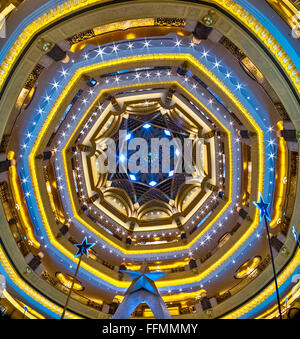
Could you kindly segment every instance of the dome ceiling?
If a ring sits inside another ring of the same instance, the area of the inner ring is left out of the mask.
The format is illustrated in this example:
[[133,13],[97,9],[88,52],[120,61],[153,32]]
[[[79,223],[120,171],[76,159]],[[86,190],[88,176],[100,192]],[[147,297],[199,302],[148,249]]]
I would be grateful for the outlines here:
[[[42,272],[38,275],[47,288],[58,289],[57,298],[63,299],[74,273],[76,245],[86,236],[90,243],[95,243],[89,258],[83,258],[76,282],[78,305],[67,312],[66,317],[95,317],[86,305],[86,299],[93,310],[98,309],[104,318],[114,313],[114,308],[122,299],[131,282],[119,271],[123,264],[129,270],[138,270],[145,260],[151,272],[160,271],[167,273],[155,283],[169,309],[173,302],[179,306],[173,315],[180,317],[184,302],[191,302],[188,314],[198,314],[197,302],[203,292],[216,301],[216,316],[241,317],[247,314],[251,317],[261,314],[253,296],[253,304],[242,301],[236,305],[238,311],[220,306],[244,291],[254,279],[261,279],[271,266],[264,223],[252,201],[258,201],[260,192],[270,204],[270,227],[278,257],[292,255],[292,248],[287,249],[286,241],[291,237],[290,223],[293,216],[296,196],[298,150],[284,131],[296,130],[294,117],[290,116],[290,108],[299,98],[291,100],[289,108],[266,67],[259,67],[246,49],[238,48],[233,34],[226,36],[217,23],[225,18],[224,10],[241,19],[247,28],[244,38],[255,33],[269,51],[261,53],[268,58],[272,52],[286,72],[284,88],[291,96],[299,91],[299,73],[289,58],[288,48],[284,49],[258,20],[241,8],[235,11],[229,1],[216,1],[222,10],[211,12],[200,4],[203,25],[210,28],[208,36],[197,41],[197,22],[188,17],[134,17],[91,26],[89,31],[71,31],[59,41],[42,34],[35,43],[39,52],[32,71],[18,97],[10,96],[13,106],[4,131],[11,130],[5,153],[10,163],[3,189],[11,197],[8,201],[2,200],[7,226],[12,228],[11,242],[21,237],[19,245],[26,261],[29,254],[41,257]],[[9,101],[10,86],[6,73],[13,63],[8,61],[26,43],[24,38],[8,56],[3,55],[1,86]],[[293,271],[297,269],[298,251],[282,269]],[[52,302],[51,317],[58,317],[62,302]],[[44,20],[36,18],[28,30],[29,35]],[[162,144],[155,148],[153,140],[172,146],[164,153]],[[58,5],[52,21],[57,20],[61,9]],[[1,268],[7,257],[1,252]],[[260,285],[260,289],[271,291],[271,287]],[[274,65],[276,77],[283,76]],[[18,290],[19,299],[26,300],[25,296]],[[143,140],[144,146],[138,146],[137,140]],[[272,298],[265,311],[275,302]]]

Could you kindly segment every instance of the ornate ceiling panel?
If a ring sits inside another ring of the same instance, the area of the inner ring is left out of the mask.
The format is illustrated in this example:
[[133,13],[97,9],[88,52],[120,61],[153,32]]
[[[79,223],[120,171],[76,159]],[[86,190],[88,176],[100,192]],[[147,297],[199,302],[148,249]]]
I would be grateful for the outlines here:
[[[111,6],[98,7],[99,1],[88,0],[56,4],[47,0],[41,10],[49,13],[39,16],[35,10],[15,28],[8,27],[9,36],[1,50],[0,84],[2,97],[0,108],[7,103],[7,117],[3,118],[2,148],[9,164],[1,180],[3,216],[8,232],[1,233],[0,269],[20,298],[46,317],[59,317],[76,266],[75,247],[85,236],[93,245],[89,258],[83,257],[76,282],[75,303],[65,317],[94,317],[95,309],[104,318],[112,315],[131,283],[122,272],[122,266],[135,272],[146,261],[151,272],[161,271],[166,274],[155,283],[159,292],[174,316],[250,318],[272,314],[275,297],[271,282],[271,265],[265,226],[253,201],[258,201],[260,194],[270,205],[272,245],[276,254],[282,297],[289,292],[291,274],[297,272],[299,254],[293,241],[290,225],[296,224],[294,208],[297,197],[298,153],[296,133],[299,119],[293,109],[299,101],[299,74],[296,66],[299,56],[293,48],[293,42],[278,43],[280,27],[273,32],[271,23],[251,14],[252,5],[244,7],[232,1],[216,1],[189,5],[178,1],[167,17],[143,13],[137,0],[137,14],[124,15],[124,20],[105,19]],[[47,298],[37,301],[40,291],[25,280],[11,265],[14,261],[10,256],[14,246],[18,249],[19,267],[23,264],[42,281],[44,292],[49,288],[56,295],[45,305]],[[81,10],[103,13],[103,25],[91,18],[90,27],[74,24],[85,16]],[[201,303],[209,295],[212,313],[206,313]],[[15,92],[12,83],[17,75],[18,63],[23,66]],[[54,31],[59,19],[62,24],[56,39]],[[196,5],[200,8],[198,19],[191,14]],[[235,300],[234,308],[226,305],[227,299]],[[183,17],[174,15],[186,5]],[[270,300],[259,309],[258,303],[263,299]],[[246,302],[247,288],[254,296]],[[35,298],[35,303],[27,299],[29,291]],[[51,23],[53,30],[47,36],[47,28]],[[146,317],[148,310],[136,309]],[[282,89],[278,90],[278,79],[282,79]],[[247,38],[252,51],[243,42]],[[256,48],[261,60],[252,52]]]

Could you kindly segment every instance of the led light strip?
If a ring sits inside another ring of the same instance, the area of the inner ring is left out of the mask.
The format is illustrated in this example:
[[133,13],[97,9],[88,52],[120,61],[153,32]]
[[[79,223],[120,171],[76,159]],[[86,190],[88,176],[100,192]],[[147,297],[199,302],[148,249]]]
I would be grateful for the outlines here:
[[[199,237],[203,235],[203,233],[207,232],[208,228],[214,223],[216,219],[214,219],[206,229],[199,235],[189,243],[189,246],[183,246],[183,249],[188,249],[190,245],[194,244],[199,238]],[[66,151],[65,151],[70,145],[71,141],[74,136],[75,132],[74,132],[64,150],[63,155],[65,167],[65,169],[67,165],[66,158]],[[189,61],[195,65],[195,59],[189,55],[185,55],[184,59],[190,58],[190,60]],[[79,217],[75,208],[74,199],[72,202],[73,208],[73,212],[76,217]],[[258,133],[258,127],[255,121],[251,118],[252,119],[251,123],[253,124],[254,122],[254,127]],[[186,90],[180,84],[176,83],[177,86],[181,88],[182,91],[186,92]],[[202,103],[200,103],[194,96],[193,100],[199,104],[199,106],[203,107]],[[203,66],[205,68],[204,71],[206,74],[210,73],[210,76],[213,76],[211,72]],[[229,131],[217,120],[218,122],[226,131],[230,135]],[[230,183],[232,182],[231,177],[232,179],[232,168],[230,171],[230,180],[229,178]],[[165,251],[176,250],[176,248],[167,248],[169,249],[165,249]],[[229,147],[230,151],[230,160],[231,158],[231,151],[232,153],[231,146]],[[69,194],[71,191],[71,189],[68,181]],[[79,124],[82,124],[85,118],[84,116],[83,118]],[[227,208],[228,207],[228,203],[227,202],[224,209],[223,210]],[[175,55],[175,59],[179,59],[178,55]],[[145,252],[149,253],[150,249]],[[245,116],[249,117],[249,113]],[[110,89],[115,91],[115,88]],[[127,251],[124,251],[125,254],[127,254]],[[262,135],[261,131],[260,130],[260,135]],[[172,85],[174,83],[172,83],[168,85]],[[231,190],[231,185],[229,185],[229,186]],[[229,195],[230,197],[231,195],[231,191]],[[132,250],[131,253],[135,253]],[[139,251],[140,254],[143,251]],[[146,85],[152,85],[150,84],[152,83],[148,84]],[[192,96],[190,93],[188,95]],[[230,162],[229,163],[231,164],[232,159]],[[260,176],[258,178],[262,179]],[[82,222],[82,219],[79,220]],[[96,102],[98,99],[94,101]],[[160,54],[159,59],[161,56]],[[206,109],[208,108],[203,108]]]
[[43,319],[44,317],[42,315],[38,314],[35,315],[31,314],[32,310],[28,312],[24,312],[26,311],[22,307],[7,291],[8,290],[4,290],[3,295],[19,312],[24,314],[24,318],[26,313],[26,317],[30,319]]
[[[152,55],[151,60],[159,59],[160,60],[168,58],[179,60],[177,61],[187,60],[196,67],[199,68],[208,75],[209,75],[216,84],[239,108],[242,113],[246,116],[257,132],[258,138],[259,149],[264,149],[263,138],[263,134],[261,130],[257,130],[257,124],[237,98],[232,93],[215,75],[198,61],[189,55],[172,55]],[[79,78],[81,73],[98,70],[100,66],[89,66],[83,68],[79,71],[77,71],[68,85],[62,92],[59,98],[55,104],[51,112],[47,117],[41,132],[29,157],[29,160],[33,185],[38,202],[42,201],[38,190],[38,184],[35,173],[35,160],[34,158],[43,134],[49,125],[51,119],[55,114],[59,107],[65,95],[72,86]],[[197,276],[191,277],[184,279],[178,279],[183,283],[189,283],[198,281],[218,267],[225,261],[243,244],[256,228],[259,223],[259,213],[256,211],[254,222],[240,240],[220,259],[210,267],[207,271],[202,273]],[[263,167],[264,161],[262,152],[260,152],[259,171],[258,179],[259,178],[258,192],[262,190],[263,173],[264,165]],[[148,60],[149,56],[142,56],[138,57],[123,58],[122,63],[133,61],[139,61]],[[158,287],[161,287],[177,285],[179,281],[173,280],[169,281],[158,281]],[[104,65],[110,65],[112,66],[118,64],[120,60],[101,63],[100,68]],[[111,281],[115,282],[114,286],[122,287],[123,283],[109,277],[105,277]],[[43,221],[46,226],[45,222],[47,218],[42,206],[39,206]],[[73,255],[63,248],[63,253],[73,261]],[[96,271],[84,262],[83,265],[89,271]],[[103,276],[99,271],[97,277]],[[196,98],[193,98],[195,102],[198,102]],[[59,245],[60,249],[63,246]]]
[[[93,228],[84,220],[77,214],[74,198],[72,194],[71,195],[72,190],[68,174],[66,174],[67,184],[68,189],[71,199],[74,216],[91,231],[114,247],[126,254],[154,253],[161,252],[168,252],[174,248],[168,248],[164,249],[154,250],[147,249],[142,251],[128,250],[124,249],[116,244],[116,243],[107,238]],[[47,219],[46,213],[44,211],[42,203],[42,198],[38,189],[34,189],[36,195],[38,196],[37,201],[39,208],[40,212],[42,211],[44,217],[43,220],[47,220],[47,223],[45,224],[45,228],[52,244],[57,248],[57,241],[54,236],[51,229],[50,224]],[[36,142],[34,149],[30,155],[29,161],[31,170],[31,178],[35,180],[34,187],[38,187],[38,181],[35,174],[36,172],[36,168],[34,162],[34,158],[38,151],[38,145]],[[72,135],[65,147],[63,153],[63,160],[65,169],[69,168],[66,156],[66,151],[72,141],[72,139],[76,133],[76,130]],[[107,90],[101,91],[100,95],[95,100],[91,107],[93,107],[98,100],[100,96],[102,96],[104,92],[118,89],[122,88],[126,88],[127,86],[122,87],[114,88]],[[38,143],[42,140],[44,133],[48,127],[48,124],[38,137]],[[226,208],[231,204],[231,200],[230,198],[219,214],[223,213]],[[232,167],[232,158],[231,145],[229,148],[229,162]],[[189,248],[189,246],[180,246],[175,248],[177,251],[184,250]],[[214,219],[207,227],[199,236],[199,237],[208,230],[215,221]],[[231,179],[232,175],[232,168],[230,171],[229,183],[233,182]],[[169,83],[159,83],[165,85],[171,85],[175,83],[171,82]],[[85,115],[78,124],[81,125],[85,119]],[[223,126],[224,130],[228,133],[230,138],[231,133]],[[229,184],[229,196],[231,196],[231,185]],[[139,84],[133,87],[145,86],[145,84]],[[186,90],[178,84],[184,92]],[[147,85],[152,85],[151,83],[147,83]],[[198,105],[202,105],[200,101]],[[197,242],[193,239],[193,243]],[[218,122],[221,126],[223,125],[219,122]],[[56,114],[51,112],[50,114]],[[69,89],[66,90],[68,93]],[[219,217],[217,215],[216,219]]]
[[[280,302],[282,307],[282,312],[284,315],[296,300],[297,303],[297,300],[300,296],[300,281],[298,281],[290,291],[282,298]],[[279,316],[279,312],[277,303],[275,305],[266,311],[255,318],[256,319],[272,319]]]
[[[28,298],[30,301],[30,298],[34,300],[39,304],[45,307],[58,316],[62,314],[63,309],[47,299],[32,288],[20,278],[11,265],[4,252],[0,245],[0,270],[2,266],[8,276],[13,282]],[[66,313],[66,318],[73,319],[77,319],[81,318],[68,311]]]
[[[276,187],[275,196],[277,199],[275,200],[274,209],[273,207],[274,212],[272,216],[272,220],[269,225],[271,228],[275,228],[278,224],[278,221],[282,215],[282,207],[284,200],[284,195],[286,182],[284,182],[285,177],[286,179],[288,169],[287,162],[287,146],[285,141],[283,137],[278,137],[278,142],[279,150],[278,154],[277,167],[278,171],[276,174]],[[283,130],[283,122],[279,122],[277,125],[277,130]]]
[[234,2],[230,2],[230,7],[233,3]]
[[[32,152],[29,159],[33,159],[37,151],[37,145],[36,143],[36,147]],[[72,200],[73,210],[74,214],[78,219],[78,215],[77,212],[75,208],[74,200]],[[48,128],[48,124],[44,130],[43,129],[42,134],[37,142],[39,142],[43,137],[43,132],[44,131]],[[104,240],[107,241],[113,246],[116,247],[117,245],[113,242],[112,242],[107,239]],[[180,247],[176,249],[178,250],[190,248],[187,246],[183,246],[185,247]],[[127,254],[131,254],[135,252],[133,251],[129,251],[125,250],[124,253]],[[64,163],[66,167],[66,163],[65,150],[64,152]],[[71,192],[71,188],[68,180],[68,184],[69,192]],[[84,224],[89,228],[89,229],[93,231],[87,223]],[[85,117],[83,117],[79,124],[80,124],[84,121]],[[232,158],[231,153],[231,146],[230,149],[230,159]],[[230,172],[230,179],[232,176],[232,169]],[[224,211],[227,206],[228,206],[228,202],[223,209]],[[65,148],[65,149],[69,147],[69,143],[68,143]],[[70,88],[66,89],[66,93],[68,93],[69,89]],[[97,99],[96,99],[93,105],[99,100]],[[171,250],[169,249],[165,249],[166,252]],[[148,87],[152,83],[147,83]],[[73,81],[69,82],[69,86],[71,87],[70,83],[74,81],[72,80]],[[229,131],[225,128],[223,127],[227,132],[228,133]],[[150,249],[145,251],[149,253]],[[101,234],[97,234],[97,235],[101,237]],[[43,211],[43,209],[40,205],[40,209],[42,209]],[[115,90],[114,87],[113,89],[109,89],[111,90]],[[71,140],[74,135],[74,132],[73,135],[70,140]],[[183,86],[181,90],[184,90]],[[231,191],[229,195],[230,197],[231,195]],[[36,200],[39,202],[40,200],[41,199]],[[121,248],[117,248],[121,250],[123,249]],[[141,253],[139,250],[137,253]],[[232,160],[231,159],[230,164],[231,164]],[[33,176],[35,178],[36,178],[34,174]],[[64,99],[60,99],[61,101]],[[202,105],[201,103],[198,104]],[[231,180],[228,181],[232,182]],[[82,222],[81,218],[80,221]],[[48,119],[49,115],[47,118]],[[229,187],[231,186],[230,184]]]
[[9,169],[9,177],[11,185],[13,196],[15,202],[19,207],[18,211],[20,215],[20,219],[23,221],[22,224],[24,226],[27,237],[31,242],[32,246],[36,248],[40,248],[40,244],[36,238],[34,233],[33,226],[31,223],[28,212],[24,206],[23,201],[23,193],[20,187],[19,186],[18,180],[19,180],[17,172],[16,165],[11,165]]
[[[275,288],[275,283],[273,282],[256,297],[249,302],[245,305],[241,307],[237,310],[223,317],[225,319],[236,319],[246,315],[250,311],[257,307],[264,301],[276,293]],[[293,274],[298,267],[300,263],[300,250],[298,250],[295,256],[285,269],[284,272],[279,275],[278,280],[278,287],[282,286],[287,279]]]
[[[8,75],[16,60],[20,55],[30,40],[41,30],[65,16],[98,3],[104,3],[109,1],[101,0],[70,0],[49,10],[26,27],[13,44],[0,66],[0,87],[1,89]],[[279,43],[263,25],[241,6],[232,0],[212,0],[213,3],[219,6],[238,20],[254,34],[255,34],[279,62],[290,78],[300,94],[300,74],[290,58]]]

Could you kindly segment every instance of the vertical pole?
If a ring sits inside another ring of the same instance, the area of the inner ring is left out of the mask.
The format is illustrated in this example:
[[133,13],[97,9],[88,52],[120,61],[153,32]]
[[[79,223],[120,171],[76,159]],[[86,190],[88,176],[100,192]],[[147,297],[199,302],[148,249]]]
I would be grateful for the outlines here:
[[265,221],[265,225],[266,227],[269,244],[270,251],[272,263],[273,268],[274,278],[276,289],[277,299],[278,307],[279,311],[280,319],[282,319],[282,315],[281,308],[279,292],[277,278],[276,270],[275,266],[273,253],[272,248],[271,240],[270,236],[269,229],[267,222],[266,216],[264,217]]
[[75,282],[79,269],[81,262],[82,256],[81,254],[79,260],[75,274],[73,278],[72,284],[70,289],[69,292],[65,306],[63,310],[63,312],[61,318],[62,319],[64,319],[65,314],[68,306],[71,295]]

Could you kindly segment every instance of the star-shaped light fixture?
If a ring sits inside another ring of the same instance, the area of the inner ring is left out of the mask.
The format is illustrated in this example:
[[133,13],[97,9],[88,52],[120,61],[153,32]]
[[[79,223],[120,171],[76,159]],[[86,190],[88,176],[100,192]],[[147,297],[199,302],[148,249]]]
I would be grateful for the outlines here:
[[130,305],[134,306],[133,309],[142,302],[148,303],[147,300],[152,300],[150,308],[153,306],[155,308],[152,310],[154,313],[161,312],[160,318],[166,319],[170,319],[171,317],[167,308],[154,282],[166,274],[163,272],[150,272],[148,266],[148,265],[145,261],[141,266],[140,271],[135,271],[121,270],[124,274],[131,278],[132,282],[125,294],[125,296],[121,304],[118,308],[112,319],[122,319],[130,316],[130,312],[128,312],[128,308]]
[[157,289],[154,283],[154,281],[158,280],[159,279],[166,274],[162,272],[147,272],[131,271],[123,270],[121,271],[132,279],[132,283],[127,292],[128,293],[132,293],[138,290],[143,289],[155,294],[158,294]]
[[96,244],[94,243],[88,243],[87,241],[87,237],[85,237],[81,244],[75,244],[75,245],[78,249],[74,257],[75,258],[76,258],[84,254],[88,257],[89,256],[88,253],[89,249],[90,249]]
[[260,219],[261,221],[264,217],[268,220],[271,221],[271,218],[268,210],[270,203],[268,203],[264,202],[263,198],[260,192],[259,194],[259,201],[257,202],[253,202],[254,205],[259,209],[260,213]]
[[68,306],[71,295],[73,290],[74,284],[76,280],[80,266],[82,258],[83,253],[84,254],[88,257],[88,251],[96,244],[94,243],[88,243],[87,238],[88,237],[85,237],[82,242],[81,244],[75,244],[75,245],[78,249],[74,257],[75,258],[80,257],[78,262],[75,274],[73,278],[71,287],[69,290],[68,296],[61,316],[61,319],[64,319],[65,314]]

